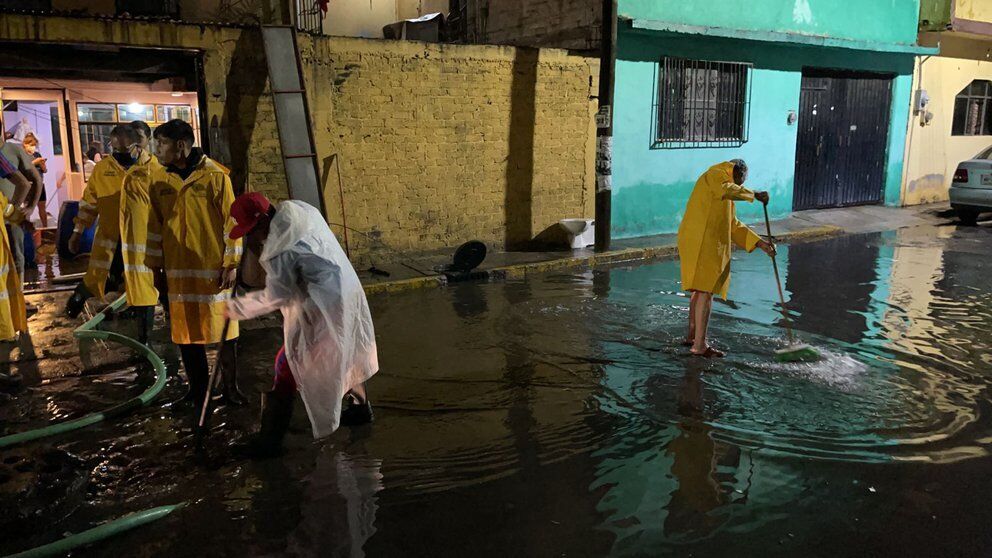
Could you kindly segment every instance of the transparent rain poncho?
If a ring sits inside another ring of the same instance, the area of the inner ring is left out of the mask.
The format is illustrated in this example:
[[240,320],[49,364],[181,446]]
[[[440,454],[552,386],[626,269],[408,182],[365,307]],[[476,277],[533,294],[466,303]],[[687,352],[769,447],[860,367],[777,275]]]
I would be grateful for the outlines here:
[[326,436],[337,430],[343,397],[349,390],[365,381],[379,370],[373,323],[364,290],[350,262],[320,213],[314,208],[301,202],[291,200],[279,203],[259,260],[267,274],[265,288],[233,299],[229,303],[231,319],[250,319],[279,309],[283,316],[285,353],[310,419],[315,439]]

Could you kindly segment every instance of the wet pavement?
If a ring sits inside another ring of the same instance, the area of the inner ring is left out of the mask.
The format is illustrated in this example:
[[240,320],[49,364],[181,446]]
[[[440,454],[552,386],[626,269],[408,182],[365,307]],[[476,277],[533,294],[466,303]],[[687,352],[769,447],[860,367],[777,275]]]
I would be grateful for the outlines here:
[[[315,444],[299,404],[284,459],[252,463],[233,458],[226,444],[253,428],[256,407],[218,410],[205,458],[193,458],[188,425],[159,406],[64,436],[0,452],[0,555],[34,546],[131,511],[185,501],[191,505],[165,519],[75,553],[79,556],[660,556],[988,556],[992,547],[988,508],[992,405],[990,367],[992,281],[985,272],[992,249],[992,226],[961,227],[946,223],[793,244],[780,250],[780,266],[799,335],[827,356],[819,363],[782,365],[771,358],[783,338],[771,265],[763,254],[736,254],[729,302],[715,304],[712,337],[730,356],[713,362],[689,357],[679,345],[688,311],[675,261],[530,276],[527,280],[473,284],[371,297],[383,370],[368,386],[378,414],[373,426],[343,430]],[[32,319],[34,360],[13,367],[25,374],[26,389],[0,399],[0,433],[19,431],[122,401],[150,384],[149,371],[125,352],[93,345],[77,350],[53,315],[65,294],[35,297],[43,312]],[[254,401],[268,384],[281,333],[271,318],[244,332],[241,348],[242,377]],[[161,334],[155,345],[174,371],[177,359]],[[172,378],[162,401],[182,395],[181,383]]]

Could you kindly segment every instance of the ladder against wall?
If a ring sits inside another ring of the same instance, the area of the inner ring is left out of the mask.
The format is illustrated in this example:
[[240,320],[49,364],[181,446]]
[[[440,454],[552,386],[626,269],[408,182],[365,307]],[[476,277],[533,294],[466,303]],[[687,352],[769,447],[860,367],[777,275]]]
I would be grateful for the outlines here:
[[275,110],[275,114],[290,197],[310,204],[326,215],[319,179],[319,168],[297,41],[297,32],[294,26],[266,25],[261,28]]

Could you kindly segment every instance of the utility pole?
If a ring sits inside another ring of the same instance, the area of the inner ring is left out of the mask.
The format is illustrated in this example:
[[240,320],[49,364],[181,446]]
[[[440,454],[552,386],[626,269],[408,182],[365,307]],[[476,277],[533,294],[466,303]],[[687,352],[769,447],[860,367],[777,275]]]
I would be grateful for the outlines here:
[[597,130],[596,169],[595,223],[595,249],[601,251],[610,249],[612,174],[614,76],[616,56],[617,14],[617,0],[603,0],[601,44],[601,56],[599,86],[599,110],[596,117]]

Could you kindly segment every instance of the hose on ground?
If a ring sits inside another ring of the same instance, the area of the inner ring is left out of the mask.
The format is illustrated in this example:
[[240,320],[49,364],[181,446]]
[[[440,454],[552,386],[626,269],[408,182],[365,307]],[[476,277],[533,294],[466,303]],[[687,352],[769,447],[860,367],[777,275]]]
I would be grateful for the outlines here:
[[185,506],[185,502],[173,505],[162,506],[126,515],[118,519],[91,529],[75,534],[54,542],[5,557],[6,558],[43,558],[62,555],[76,548],[96,542],[148,523],[158,520]]
[[74,331],[74,336],[79,339],[97,339],[115,342],[128,347],[145,356],[154,368],[156,373],[156,381],[140,395],[103,411],[89,414],[80,418],[36,429],[0,437],[0,448],[6,447],[46,437],[73,431],[109,419],[120,417],[150,403],[163,390],[167,379],[165,365],[161,358],[148,347],[136,340],[118,333],[96,329],[106,318],[108,312],[115,312],[125,305],[127,298],[123,295]]

